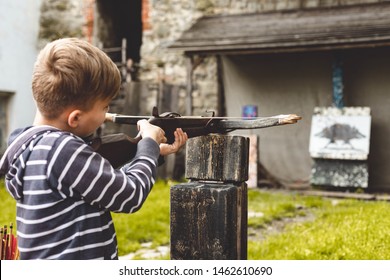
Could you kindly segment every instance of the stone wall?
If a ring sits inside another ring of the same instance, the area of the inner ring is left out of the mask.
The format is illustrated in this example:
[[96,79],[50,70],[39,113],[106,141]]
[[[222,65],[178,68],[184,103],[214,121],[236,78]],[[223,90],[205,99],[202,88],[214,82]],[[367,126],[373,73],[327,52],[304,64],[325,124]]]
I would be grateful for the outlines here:
[[[250,13],[267,11],[323,7],[380,2],[384,0],[191,0],[142,0],[143,9],[142,13],[143,27],[139,81],[147,85],[148,90],[143,92],[144,97],[141,96],[140,113],[145,114],[150,112],[151,108],[162,99],[161,95],[163,91],[164,85],[174,86],[180,89],[179,97],[184,99],[186,95],[187,74],[185,57],[180,53],[174,52],[167,49],[169,45],[179,38],[184,31],[189,28],[202,16],[206,15]],[[73,36],[82,36],[91,41],[93,16],[93,4],[95,0],[63,0],[57,1],[43,0],[41,10],[42,11],[40,33],[41,47],[47,42],[60,37]],[[205,58],[195,70],[193,76],[194,87],[192,92],[193,104],[193,115],[202,115],[207,110],[213,110],[218,114],[218,90],[217,61],[215,57],[210,56]],[[176,111],[182,114],[186,113],[184,101],[180,101]]]
[[39,47],[42,48],[47,43],[56,39],[66,37],[83,37],[83,28],[85,25],[85,18],[83,13],[84,7],[83,2],[72,0],[60,0],[56,1],[46,0],[42,0],[41,9],[39,35]]
[[[149,5],[144,5],[144,13],[148,14],[143,35],[143,42],[141,52],[141,68],[140,79],[145,82],[154,84],[163,83],[178,85],[184,88],[187,81],[185,57],[181,54],[170,51],[166,48],[173,42],[200,17],[204,15],[229,14],[251,13],[256,12],[292,9],[325,7],[380,2],[382,0],[196,0],[192,1],[184,0],[143,0],[149,1]],[[213,110],[218,114],[218,91],[217,68],[215,57],[208,57],[194,70],[194,90],[192,94],[193,100],[193,115],[202,115],[206,109]]]

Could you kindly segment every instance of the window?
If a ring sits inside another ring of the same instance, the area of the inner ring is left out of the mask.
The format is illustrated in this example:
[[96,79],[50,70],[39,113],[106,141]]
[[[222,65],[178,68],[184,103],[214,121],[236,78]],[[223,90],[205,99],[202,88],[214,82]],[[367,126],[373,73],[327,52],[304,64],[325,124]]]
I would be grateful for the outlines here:
[[1,154],[6,150],[7,146],[8,125],[8,110],[10,98],[12,94],[12,93],[8,92],[0,91],[0,154]]

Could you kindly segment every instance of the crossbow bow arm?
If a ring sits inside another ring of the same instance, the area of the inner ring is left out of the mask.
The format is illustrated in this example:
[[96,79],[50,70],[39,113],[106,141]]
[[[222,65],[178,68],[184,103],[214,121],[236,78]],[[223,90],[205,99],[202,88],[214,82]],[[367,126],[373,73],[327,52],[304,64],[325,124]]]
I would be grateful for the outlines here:
[[280,115],[269,117],[264,117],[248,119],[237,119],[227,118],[213,124],[220,129],[232,130],[245,129],[257,129],[275,126],[289,124],[293,124],[299,122],[297,121],[303,118],[295,114],[289,114],[287,115]]

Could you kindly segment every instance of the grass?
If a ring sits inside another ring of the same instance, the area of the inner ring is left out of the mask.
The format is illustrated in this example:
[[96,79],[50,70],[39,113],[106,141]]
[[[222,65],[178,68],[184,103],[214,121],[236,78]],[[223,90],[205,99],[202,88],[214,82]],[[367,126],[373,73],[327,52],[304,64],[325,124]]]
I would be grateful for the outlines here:
[[[289,260],[383,260],[390,259],[390,214],[390,203],[376,201],[338,200],[306,196],[290,193],[250,189],[248,195],[249,212],[262,213],[248,220],[250,230],[262,230],[276,221],[283,221],[287,218],[298,217],[304,217],[309,214],[314,217],[305,221],[288,224],[281,232],[274,232],[265,236],[262,240],[248,242],[248,259]],[[124,255],[137,250],[141,247],[141,243],[152,242],[152,247],[169,244],[169,191],[170,185],[164,181],[158,181],[141,210],[131,215],[121,214],[112,214],[116,228],[120,255]],[[0,184],[0,198],[3,206],[0,218],[0,224],[8,224],[15,219],[15,203]]]
[[275,220],[303,215],[305,214],[306,209],[323,207],[327,204],[325,200],[319,197],[307,197],[299,195],[282,193],[283,192],[268,192],[250,189],[248,190],[248,211],[263,213],[260,217],[252,218],[248,219],[248,227],[263,227],[267,224]]
[[389,203],[385,202],[360,201],[352,200],[341,200],[335,205],[327,203],[322,207],[314,210],[315,216],[315,220],[310,222],[293,224],[289,226],[280,234],[268,236],[268,238],[262,242],[249,242],[249,259],[298,260],[385,260],[390,258],[390,234],[388,230],[390,227],[390,219],[387,214],[390,209]]
[[147,199],[141,209],[137,212],[129,215],[120,213],[113,213],[112,215],[117,233],[119,251],[119,255],[125,255],[141,248],[141,243],[153,242],[152,247],[169,244],[169,229],[169,203],[170,199],[169,186],[165,181],[157,181]]
[[0,195],[1,207],[0,224],[2,228],[5,225],[9,226],[10,222],[11,223],[16,227],[16,202],[8,193],[5,189],[3,179],[0,179]]

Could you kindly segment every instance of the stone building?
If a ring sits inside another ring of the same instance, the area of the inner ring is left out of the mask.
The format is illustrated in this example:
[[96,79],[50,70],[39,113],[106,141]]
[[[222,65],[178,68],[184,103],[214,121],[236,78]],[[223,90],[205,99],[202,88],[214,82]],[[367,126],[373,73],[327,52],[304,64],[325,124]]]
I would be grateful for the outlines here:
[[218,87],[219,102],[223,102],[225,113],[229,116],[236,116],[241,114],[242,107],[249,104],[256,105],[261,116],[272,115],[280,113],[295,113],[302,116],[303,120],[296,126],[269,129],[254,132],[260,137],[259,158],[264,167],[286,186],[301,186],[309,183],[313,161],[308,152],[311,121],[315,107],[331,107],[335,102],[333,95],[333,68],[336,62],[342,64],[343,73],[343,97],[345,106],[371,108],[372,123],[370,149],[368,158],[369,178],[368,191],[389,190],[390,178],[387,170],[390,165],[390,154],[385,140],[390,131],[390,127],[387,121],[390,116],[388,109],[390,102],[388,74],[390,70],[389,65],[389,27],[390,2],[384,1],[239,1],[248,3],[240,7],[251,7],[253,13],[225,13],[201,18],[169,48],[177,51],[181,50],[190,61],[199,58],[215,58],[218,66],[217,80],[221,80]]
[[[264,167],[278,180],[288,186],[308,185],[312,163],[308,150],[311,119],[314,107],[332,106],[332,66],[336,58],[342,60],[344,73],[344,96],[345,106],[367,106],[371,108],[372,116],[371,148],[369,158],[370,190],[390,190],[390,176],[386,170],[390,163],[390,155],[384,140],[390,131],[388,109],[390,101],[388,91],[389,55],[388,16],[389,2],[377,0],[190,0],[85,0],[81,1],[69,0],[76,8],[68,12],[68,19],[84,17],[79,27],[85,38],[106,50],[118,50],[109,53],[122,69],[131,60],[131,66],[124,78],[123,92],[113,107],[117,113],[150,114],[153,106],[158,105],[160,111],[175,111],[184,115],[202,115],[207,110],[213,110],[220,116],[241,116],[243,105],[257,105],[259,117],[285,113],[296,113],[303,117],[302,122],[295,126],[253,131],[260,139],[259,158]],[[122,39],[126,39],[125,53]]]
[[[288,186],[300,186],[309,184],[312,161],[308,152],[311,118],[315,106],[332,106],[332,65],[337,57],[341,57],[344,65],[344,97],[346,106],[369,106],[372,110],[373,126],[369,159],[370,191],[389,189],[390,179],[385,170],[390,158],[384,140],[390,128],[385,122],[388,117],[387,108],[389,104],[387,89],[388,62],[387,21],[386,13],[388,6],[387,1],[371,0],[248,0],[244,1],[210,0],[187,1],[181,0],[142,0],[136,8],[141,14],[141,26],[133,24],[138,29],[130,29],[131,35],[127,42],[135,42],[134,55],[137,73],[131,87],[136,87],[137,98],[141,98],[137,113],[148,113],[156,103],[162,111],[172,109],[182,114],[201,115],[208,109],[216,111],[217,115],[240,116],[244,105],[256,105],[260,116],[265,116],[283,113],[295,113],[303,116],[303,121],[296,126],[269,129],[253,132],[260,137],[259,156],[262,165],[278,180]],[[103,0],[96,0],[98,26],[105,26],[106,32],[95,29],[95,40],[108,44],[113,41],[106,34],[112,34],[118,24],[109,21],[116,12],[107,13]],[[130,38],[142,34],[141,41]],[[337,20],[336,25],[328,26],[333,20]],[[381,10],[381,16],[374,17]],[[116,9],[127,10],[123,6]],[[119,37],[114,44],[119,45]]]

